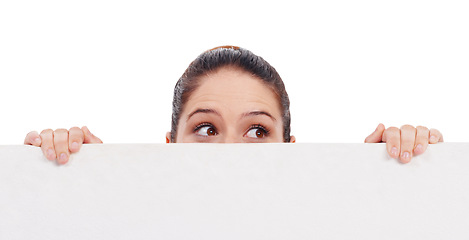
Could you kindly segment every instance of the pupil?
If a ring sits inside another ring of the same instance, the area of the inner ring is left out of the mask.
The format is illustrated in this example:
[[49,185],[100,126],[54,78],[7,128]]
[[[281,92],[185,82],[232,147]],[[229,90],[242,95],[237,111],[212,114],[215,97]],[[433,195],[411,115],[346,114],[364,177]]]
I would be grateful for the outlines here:
[[213,128],[209,128],[207,134],[211,136],[215,134],[214,131],[214,129]]
[[260,138],[262,138],[264,135],[263,131],[259,129],[256,131],[256,136]]

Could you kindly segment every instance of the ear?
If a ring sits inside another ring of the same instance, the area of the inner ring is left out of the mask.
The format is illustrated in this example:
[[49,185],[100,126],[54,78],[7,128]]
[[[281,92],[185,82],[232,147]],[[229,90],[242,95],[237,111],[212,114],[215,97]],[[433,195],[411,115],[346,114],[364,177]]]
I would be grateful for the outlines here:
[[167,132],[166,135],[166,143],[171,143],[171,139],[170,141],[171,137],[171,132]]
[[295,143],[296,141],[296,140],[295,136],[291,136],[290,139],[290,143]]

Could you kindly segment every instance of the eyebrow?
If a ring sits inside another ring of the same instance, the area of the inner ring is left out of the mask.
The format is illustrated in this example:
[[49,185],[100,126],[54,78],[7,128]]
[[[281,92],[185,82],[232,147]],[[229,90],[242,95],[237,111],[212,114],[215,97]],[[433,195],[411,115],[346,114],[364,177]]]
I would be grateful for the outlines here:
[[242,114],[241,118],[249,117],[253,116],[264,115],[270,117],[273,121],[277,121],[276,120],[272,115],[267,112],[263,111],[251,111],[253,112],[249,112]]
[[[274,121],[278,121],[272,115],[267,112],[263,111],[250,111],[252,112],[247,112],[242,114],[240,119],[247,117],[257,116],[260,115],[264,115],[269,117]],[[197,109],[188,115],[187,121],[193,116],[196,114],[203,113],[210,114],[214,114],[220,117],[222,117],[220,113],[213,109],[199,109],[201,108]]]
[[221,116],[221,114],[220,114],[216,111],[213,109],[198,109],[189,114],[187,120],[188,120],[194,115],[199,113],[214,114],[219,116],[220,118]]

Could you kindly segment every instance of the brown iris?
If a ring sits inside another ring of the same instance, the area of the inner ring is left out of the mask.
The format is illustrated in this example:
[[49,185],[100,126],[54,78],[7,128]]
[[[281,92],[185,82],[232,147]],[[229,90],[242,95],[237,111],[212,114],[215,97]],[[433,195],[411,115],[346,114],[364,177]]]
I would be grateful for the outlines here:
[[263,130],[259,129],[258,129],[255,134],[257,134],[255,135],[259,138],[263,138],[265,134]]
[[207,134],[208,136],[212,136],[216,135],[216,132],[214,128],[208,128],[207,130]]

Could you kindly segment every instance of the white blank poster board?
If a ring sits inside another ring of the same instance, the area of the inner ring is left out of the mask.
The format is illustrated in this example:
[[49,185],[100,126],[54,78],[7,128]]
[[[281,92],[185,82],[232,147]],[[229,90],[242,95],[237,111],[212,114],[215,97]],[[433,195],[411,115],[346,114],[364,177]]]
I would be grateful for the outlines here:
[[46,160],[39,148],[28,146],[0,146],[0,239],[238,239],[469,239],[469,143],[441,143],[429,146],[427,153],[416,157],[408,164],[401,164],[387,156],[384,144],[177,144],[85,145],[78,154],[74,154],[67,165],[60,166]]

